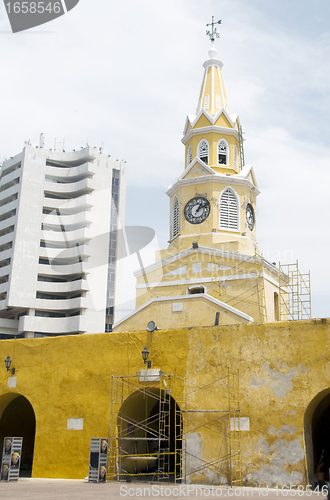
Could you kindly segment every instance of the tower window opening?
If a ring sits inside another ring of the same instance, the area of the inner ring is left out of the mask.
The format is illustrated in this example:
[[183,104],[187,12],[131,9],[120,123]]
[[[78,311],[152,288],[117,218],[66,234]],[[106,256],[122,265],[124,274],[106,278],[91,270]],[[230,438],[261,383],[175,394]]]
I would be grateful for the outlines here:
[[229,150],[228,143],[223,139],[221,139],[218,144],[218,164],[227,165],[229,164],[228,160],[228,156]]
[[209,162],[209,146],[207,141],[203,139],[199,144],[198,151],[199,149],[199,158],[206,164],[210,163]]
[[210,97],[208,94],[205,97],[204,105],[204,109],[209,109]]
[[197,294],[206,293],[205,291],[205,287],[203,286],[192,286],[194,287],[189,287],[187,290],[187,294]]
[[187,167],[192,161],[192,149],[190,144],[187,151]]
[[220,209],[219,214],[219,223],[220,229],[224,229],[236,231],[239,229],[239,217],[238,202],[236,196],[231,188],[227,188],[221,195],[219,205]]
[[175,197],[173,206],[172,219],[172,238],[175,238],[179,233],[179,202],[177,197]]
[[219,94],[216,94],[216,108],[219,109],[221,108],[221,98]]

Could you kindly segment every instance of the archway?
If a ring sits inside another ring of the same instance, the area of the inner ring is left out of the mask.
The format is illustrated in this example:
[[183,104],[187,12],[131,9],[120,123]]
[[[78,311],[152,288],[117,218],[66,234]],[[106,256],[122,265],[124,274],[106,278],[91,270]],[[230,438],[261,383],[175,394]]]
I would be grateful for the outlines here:
[[330,428],[329,424],[330,418],[330,389],[326,389],[318,394],[311,402],[308,406],[305,413],[304,425],[308,476],[309,484],[314,485],[317,472],[321,473],[318,477],[318,483],[321,485],[330,480]]
[[27,477],[31,477],[32,471],[35,431],[36,424],[34,411],[31,404],[24,396],[15,393],[11,393],[0,396],[0,448],[2,452],[2,445],[4,437],[9,436],[23,437],[23,442],[20,473],[20,476]]
[[125,400],[120,409],[117,420],[118,434],[119,460],[117,465],[121,478],[128,480],[144,480],[173,481],[181,475],[182,459],[182,419],[180,409],[172,396],[165,391],[154,387],[149,387],[135,392]]

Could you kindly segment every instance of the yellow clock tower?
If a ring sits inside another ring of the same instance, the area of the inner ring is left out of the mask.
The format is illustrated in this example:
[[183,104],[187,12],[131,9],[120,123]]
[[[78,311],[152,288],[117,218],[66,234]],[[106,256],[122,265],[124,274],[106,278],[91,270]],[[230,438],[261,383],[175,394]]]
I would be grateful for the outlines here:
[[162,329],[178,327],[223,325],[273,321],[288,318],[280,309],[281,300],[287,292],[288,278],[275,265],[268,262],[259,254],[256,237],[256,199],[259,193],[254,172],[252,166],[245,165],[241,126],[238,116],[230,112],[222,71],[223,64],[218,58],[214,43],[216,31],[212,20],[211,45],[209,57],[204,64],[204,74],[195,115],[188,115],[185,123],[182,141],[185,147],[185,166],[183,172],[166,193],[170,198],[170,233],[169,246],[157,254],[155,264],[136,272],[136,311],[113,326],[115,331],[128,331],[144,329],[149,322]]
[[252,167],[244,165],[244,159],[241,128],[238,116],[230,113],[222,72],[223,63],[217,58],[217,53],[212,42],[209,58],[203,65],[205,70],[195,115],[187,115],[182,142],[185,146],[185,170],[167,193],[170,197],[171,214],[170,225],[170,252],[182,250],[192,246],[192,242],[197,242],[199,246],[227,250],[252,255],[257,251],[255,214],[256,198],[259,193]]

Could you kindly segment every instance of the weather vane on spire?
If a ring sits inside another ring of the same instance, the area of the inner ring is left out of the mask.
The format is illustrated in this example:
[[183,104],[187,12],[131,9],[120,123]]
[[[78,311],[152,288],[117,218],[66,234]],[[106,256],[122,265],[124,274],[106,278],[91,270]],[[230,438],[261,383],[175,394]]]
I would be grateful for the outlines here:
[[206,35],[208,35],[209,36],[211,41],[213,42],[215,41],[215,37],[217,38],[221,37],[220,36],[215,27],[216,24],[221,24],[221,20],[214,22],[214,16],[212,16],[212,23],[207,24],[206,26],[212,26],[212,31],[208,30],[206,31]]

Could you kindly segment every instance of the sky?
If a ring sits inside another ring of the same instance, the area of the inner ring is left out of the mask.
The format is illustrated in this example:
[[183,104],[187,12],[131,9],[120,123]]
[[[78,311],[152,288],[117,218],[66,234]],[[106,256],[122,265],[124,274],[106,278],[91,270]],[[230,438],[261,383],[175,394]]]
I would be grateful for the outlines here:
[[[253,165],[260,191],[257,203],[257,234],[260,252],[271,262],[292,263],[298,261],[301,272],[311,271],[312,317],[330,317],[329,291],[330,273],[328,262],[330,235],[327,230],[330,180],[330,27],[330,2],[326,0],[158,0],[80,0],[79,4],[65,15],[45,25],[16,34],[11,33],[4,3],[0,3],[1,116],[0,162],[21,151],[26,140],[38,146],[40,132],[45,134],[45,148],[54,148],[54,139],[65,140],[65,150],[78,149],[86,144],[103,147],[104,153],[128,163],[127,183],[126,224],[147,226],[156,230],[156,239],[143,255],[148,264],[156,247],[165,248],[169,237],[169,201],[166,190],[183,171],[185,154],[181,140],[187,114],[194,114],[203,75],[203,62],[207,59],[210,42],[204,31],[212,16],[222,20],[216,45],[218,56],[224,64],[223,71],[231,112],[239,115],[244,131],[245,163]],[[134,297],[134,280],[127,281],[129,299]]]

